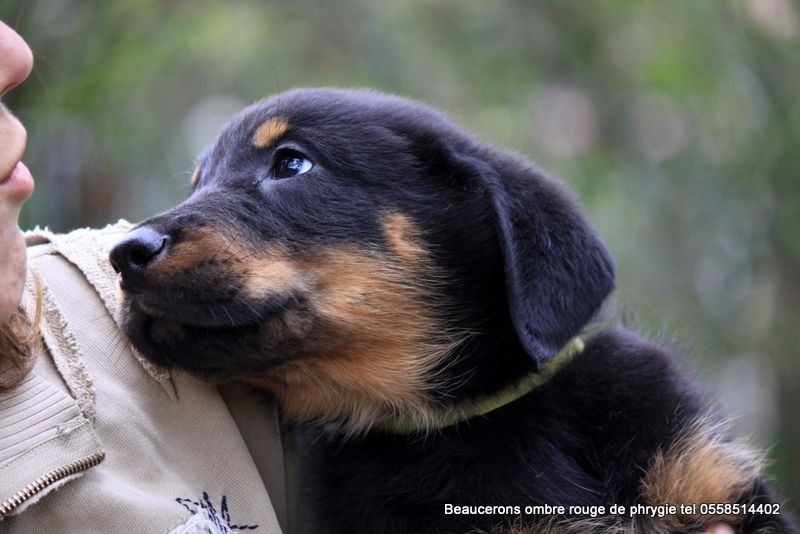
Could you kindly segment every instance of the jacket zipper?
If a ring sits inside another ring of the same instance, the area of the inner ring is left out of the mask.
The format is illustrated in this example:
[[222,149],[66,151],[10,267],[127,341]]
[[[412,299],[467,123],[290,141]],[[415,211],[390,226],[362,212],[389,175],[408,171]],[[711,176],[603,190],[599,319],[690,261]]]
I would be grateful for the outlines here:
[[67,477],[77,474],[97,465],[105,459],[105,452],[99,451],[87,457],[69,463],[63,466],[53,470],[38,478],[11,496],[0,504],[0,522],[11,512],[28,500],[53,484]]

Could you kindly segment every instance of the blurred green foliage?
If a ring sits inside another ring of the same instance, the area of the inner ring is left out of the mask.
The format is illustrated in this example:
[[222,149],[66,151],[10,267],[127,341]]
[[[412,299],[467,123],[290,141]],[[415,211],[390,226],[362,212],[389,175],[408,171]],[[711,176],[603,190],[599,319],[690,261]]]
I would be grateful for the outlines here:
[[127,218],[135,220],[166,208],[186,196],[194,154],[210,141],[218,127],[240,107],[269,94],[302,85],[369,86],[421,99],[441,108],[484,139],[526,154],[576,188],[592,219],[619,262],[619,307],[646,332],[679,341],[688,351],[687,366],[701,376],[724,410],[735,417],[740,430],[772,449],[772,471],[797,510],[800,493],[800,363],[797,346],[800,309],[800,10],[793,0],[681,1],[414,1],[410,0],[314,2],[307,0],[221,2],[166,0],[0,0],[0,18],[18,29],[36,53],[36,68],[30,80],[6,99],[28,126],[30,138],[26,159],[39,185],[23,216],[23,225],[46,224],[57,230]]

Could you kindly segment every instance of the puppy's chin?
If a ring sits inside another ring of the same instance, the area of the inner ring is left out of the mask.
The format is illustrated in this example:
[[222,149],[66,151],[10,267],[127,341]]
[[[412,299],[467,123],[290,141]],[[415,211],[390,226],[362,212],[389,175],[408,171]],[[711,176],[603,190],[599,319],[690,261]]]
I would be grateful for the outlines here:
[[209,326],[205,320],[194,323],[190,314],[185,320],[146,311],[136,304],[128,302],[122,314],[122,328],[135,348],[146,358],[155,364],[164,368],[185,370],[205,380],[216,382],[251,379],[254,375],[266,374],[287,361],[286,353],[295,353],[313,323],[300,305],[268,314],[258,322],[244,324],[216,323]]

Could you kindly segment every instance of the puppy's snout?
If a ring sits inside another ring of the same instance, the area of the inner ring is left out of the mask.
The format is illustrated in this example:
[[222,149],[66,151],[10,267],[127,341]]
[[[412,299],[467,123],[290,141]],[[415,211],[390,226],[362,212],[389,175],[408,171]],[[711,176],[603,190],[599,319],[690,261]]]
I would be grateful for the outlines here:
[[148,266],[160,255],[164,255],[169,245],[169,237],[148,226],[138,228],[130,233],[110,251],[110,262],[115,271],[120,274],[122,288],[127,291],[135,291],[144,283]]

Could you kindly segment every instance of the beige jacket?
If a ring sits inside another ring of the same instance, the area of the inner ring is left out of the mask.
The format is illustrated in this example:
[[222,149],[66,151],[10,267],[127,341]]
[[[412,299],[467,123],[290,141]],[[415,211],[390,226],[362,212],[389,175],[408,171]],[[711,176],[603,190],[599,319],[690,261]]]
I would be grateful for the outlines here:
[[[117,304],[116,277],[106,259],[110,248],[131,225],[123,221],[101,230],[81,230],[62,236],[39,230],[29,233],[29,271],[40,278],[44,301],[42,332],[47,354],[40,354],[33,374],[16,390],[0,397],[0,517],[0,533],[219,533],[237,532],[280,533],[278,515],[283,523],[286,511],[282,447],[273,404],[243,387],[228,386],[222,390],[184,375],[172,375],[145,362],[123,338],[114,320]],[[25,299],[30,310],[33,284],[30,279]]]

